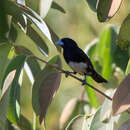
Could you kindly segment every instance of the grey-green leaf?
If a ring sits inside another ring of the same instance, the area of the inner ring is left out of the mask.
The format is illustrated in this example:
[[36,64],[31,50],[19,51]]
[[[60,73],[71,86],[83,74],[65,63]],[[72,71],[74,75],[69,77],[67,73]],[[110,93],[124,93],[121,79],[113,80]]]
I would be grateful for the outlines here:
[[98,0],[86,0],[90,8],[91,8],[95,13],[97,9],[96,8]]
[[118,10],[121,4],[122,0],[117,0],[119,1],[115,0],[99,0],[97,8],[97,13],[98,19],[100,22],[104,22],[114,16],[115,14]]

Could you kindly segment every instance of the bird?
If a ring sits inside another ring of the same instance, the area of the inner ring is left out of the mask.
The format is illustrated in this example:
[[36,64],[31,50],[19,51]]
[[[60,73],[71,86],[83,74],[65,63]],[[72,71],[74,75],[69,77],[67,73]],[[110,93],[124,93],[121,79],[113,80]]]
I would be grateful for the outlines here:
[[86,76],[91,76],[93,79],[94,80],[99,83],[107,83],[108,81],[99,74],[97,73],[92,64],[92,63],[89,58],[82,49],[80,49],[76,42],[70,38],[63,38],[59,40],[56,43],[56,45],[58,45],[62,47],[63,49],[63,55],[66,62],[73,71],[73,72],[66,71],[66,76],[70,74],[68,73],[72,73],[74,74],[79,73],[79,74],[84,76],[83,85],[86,83]]

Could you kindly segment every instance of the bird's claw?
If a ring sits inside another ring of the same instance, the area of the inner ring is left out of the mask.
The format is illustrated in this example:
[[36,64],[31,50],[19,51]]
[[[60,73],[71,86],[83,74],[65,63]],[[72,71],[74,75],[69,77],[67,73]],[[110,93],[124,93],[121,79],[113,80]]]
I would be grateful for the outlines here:
[[82,85],[85,85],[86,84],[86,80],[85,78],[82,82]]
[[69,71],[65,71],[65,77],[67,78],[69,76],[70,72]]

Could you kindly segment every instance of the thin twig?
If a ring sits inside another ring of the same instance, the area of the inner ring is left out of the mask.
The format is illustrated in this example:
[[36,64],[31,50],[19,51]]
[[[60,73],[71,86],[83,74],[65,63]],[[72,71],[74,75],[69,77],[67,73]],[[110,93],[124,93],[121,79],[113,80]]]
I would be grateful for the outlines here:
[[[62,73],[66,74],[66,71],[58,67],[57,65],[51,64],[44,60],[36,56],[32,55],[29,56],[33,57],[38,60],[45,63],[46,64],[56,69],[57,70],[61,71]],[[104,93],[90,84],[86,82],[85,85],[86,85],[92,88],[99,93],[105,97],[112,101],[112,98],[108,96]],[[70,73],[67,75],[70,76],[74,78],[82,83],[85,82],[83,80]]]

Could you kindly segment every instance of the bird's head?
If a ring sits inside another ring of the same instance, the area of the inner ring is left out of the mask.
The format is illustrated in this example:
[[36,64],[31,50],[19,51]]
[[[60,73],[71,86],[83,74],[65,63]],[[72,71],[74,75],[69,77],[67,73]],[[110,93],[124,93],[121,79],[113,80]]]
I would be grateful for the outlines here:
[[77,45],[75,41],[69,38],[63,38],[55,43],[58,45],[59,45],[64,49],[68,48],[72,48],[77,47]]

